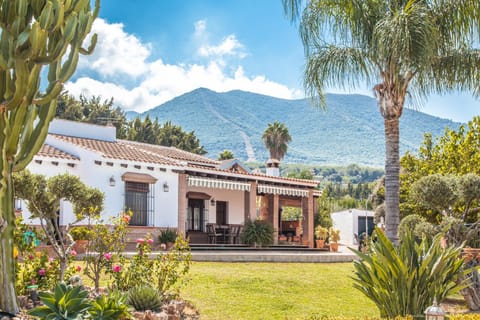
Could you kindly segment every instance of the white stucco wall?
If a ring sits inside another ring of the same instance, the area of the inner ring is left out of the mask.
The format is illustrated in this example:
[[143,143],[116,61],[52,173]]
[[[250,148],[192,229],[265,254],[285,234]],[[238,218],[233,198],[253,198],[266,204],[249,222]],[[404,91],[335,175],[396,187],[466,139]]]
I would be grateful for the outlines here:
[[339,242],[346,245],[357,245],[354,235],[358,229],[358,217],[363,216],[374,217],[374,211],[368,211],[362,210],[352,209],[339,212],[332,213],[331,215],[333,223],[333,227],[340,230],[340,235],[341,239]]
[[[189,187],[187,191],[202,192],[208,194],[213,197],[217,201],[223,201],[227,202],[228,224],[244,224],[245,207],[245,192],[236,190],[229,190],[213,188]],[[212,206],[208,200],[209,212],[208,223],[216,223],[216,206]]]
[[[51,145],[79,157],[81,161],[72,161],[53,158],[38,157],[34,158],[42,161],[41,165],[33,160],[27,168],[33,173],[43,174],[48,177],[67,172],[80,178],[87,185],[101,190],[105,195],[102,217],[106,220],[110,217],[116,216],[124,210],[125,184],[121,178],[124,173],[129,172],[148,174],[157,179],[154,189],[154,220],[147,223],[151,226],[166,227],[177,227],[178,221],[178,175],[169,168],[162,166],[163,172],[158,165],[106,159],[95,153],[50,137],[46,141]],[[72,205],[68,203],[61,205],[61,223],[66,224],[75,221]],[[22,205],[24,220],[37,225],[39,220],[29,220],[30,213]],[[169,192],[164,192],[163,185],[166,181],[169,186]],[[110,186],[110,177],[115,178],[115,186]],[[75,163],[75,167],[67,166],[68,162]],[[151,166],[155,170],[148,170],[146,166]],[[95,160],[102,161],[100,165],[95,163]],[[59,162],[55,167],[51,161]],[[140,169],[135,168],[134,165],[141,165]],[[127,168],[120,166],[127,163]],[[108,161],[113,165],[107,165]]]

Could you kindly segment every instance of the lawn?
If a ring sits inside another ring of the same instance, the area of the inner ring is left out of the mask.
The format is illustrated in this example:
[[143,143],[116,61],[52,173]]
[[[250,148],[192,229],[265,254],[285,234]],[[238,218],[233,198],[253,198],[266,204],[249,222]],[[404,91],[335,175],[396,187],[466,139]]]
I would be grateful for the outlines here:
[[324,316],[339,316],[350,317],[379,316],[378,310],[373,303],[368,300],[352,287],[353,264],[349,263],[322,264],[314,263],[206,263],[194,262],[189,275],[191,279],[186,288],[182,290],[181,296],[190,301],[198,308],[202,319],[299,319],[320,318]]

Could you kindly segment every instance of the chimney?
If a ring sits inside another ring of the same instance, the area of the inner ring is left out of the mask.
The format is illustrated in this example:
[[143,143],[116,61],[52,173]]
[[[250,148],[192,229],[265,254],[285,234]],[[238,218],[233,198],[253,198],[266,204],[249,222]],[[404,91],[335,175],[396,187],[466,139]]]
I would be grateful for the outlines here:
[[280,162],[279,160],[270,158],[266,163],[266,175],[278,177],[280,176],[280,171],[279,166]]

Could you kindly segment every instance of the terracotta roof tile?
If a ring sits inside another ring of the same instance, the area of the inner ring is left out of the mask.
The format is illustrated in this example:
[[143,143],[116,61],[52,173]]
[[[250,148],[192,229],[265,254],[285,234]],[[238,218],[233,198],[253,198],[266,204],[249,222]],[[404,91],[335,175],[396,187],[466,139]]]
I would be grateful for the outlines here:
[[210,171],[214,174],[215,173],[224,173],[229,175],[238,176],[245,176],[246,179],[252,179],[256,178],[258,180],[267,181],[271,181],[280,183],[289,184],[287,183],[299,184],[312,187],[318,185],[319,182],[314,180],[299,179],[295,178],[279,177],[272,176],[261,173],[231,172],[233,171],[216,168],[209,168],[196,165],[189,164],[188,167],[195,171],[195,169],[204,171],[206,170]]
[[215,160],[211,159],[200,155],[185,151],[177,148],[143,143],[125,140],[117,140],[128,145],[150,152],[164,156],[169,158],[178,160],[182,161],[191,162],[202,163],[210,165],[218,165],[222,162]]
[[178,165],[178,163],[162,155],[153,153],[137,148],[132,145],[120,140],[113,142],[108,141],[74,137],[54,134],[49,134],[57,139],[80,146],[81,147],[101,154],[103,158],[122,160],[143,162],[167,165]]
[[38,156],[49,157],[64,159],[69,160],[79,160],[79,158],[71,154],[65,152],[61,150],[47,144],[44,144],[40,150],[37,154]]

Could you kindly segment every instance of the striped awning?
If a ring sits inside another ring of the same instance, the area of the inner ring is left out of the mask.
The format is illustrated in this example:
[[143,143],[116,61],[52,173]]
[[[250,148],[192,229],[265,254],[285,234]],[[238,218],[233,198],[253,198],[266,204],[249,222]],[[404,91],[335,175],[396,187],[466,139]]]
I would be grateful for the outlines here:
[[216,179],[200,177],[190,176],[188,178],[188,186],[197,187],[212,188],[232,190],[245,191],[250,191],[250,183],[241,182],[225,180]]
[[291,188],[274,186],[270,185],[266,185],[258,184],[257,189],[258,193],[270,194],[274,194],[291,196],[295,196],[308,197],[309,195],[309,190]]

